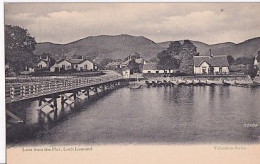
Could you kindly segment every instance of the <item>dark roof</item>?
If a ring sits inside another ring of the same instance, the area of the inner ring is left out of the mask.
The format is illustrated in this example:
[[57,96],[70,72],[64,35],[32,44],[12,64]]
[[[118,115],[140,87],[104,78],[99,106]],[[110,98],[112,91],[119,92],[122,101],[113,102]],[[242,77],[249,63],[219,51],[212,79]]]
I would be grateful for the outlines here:
[[201,65],[203,62],[207,62],[209,65],[215,67],[213,66],[218,66],[222,67],[225,66],[229,66],[228,59],[227,61],[227,56],[212,56],[214,57],[208,56],[194,56],[194,66],[198,66],[197,67]]
[[157,64],[155,63],[148,63],[144,65],[143,66],[143,70],[157,70]]
[[[83,62],[88,60],[89,61],[88,59],[63,59],[57,62],[58,63],[59,63],[65,60],[72,64],[79,64]],[[90,62],[91,62],[91,61],[90,60]],[[92,63],[93,63],[93,62],[92,61]]]
[[144,59],[142,58],[137,58],[139,59],[135,59],[135,62],[139,64],[143,64],[144,63]]
[[62,59],[60,60],[57,62],[56,61],[57,64],[61,62],[66,60],[68,62],[70,61],[66,59]]
[[37,63],[40,63],[42,61],[46,63],[46,64],[50,61],[48,61],[41,59],[40,60],[39,59]]
[[69,59],[68,61],[73,64],[78,64],[82,62],[84,60],[82,59]]
[[123,71],[128,70],[129,70],[131,69],[127,66],[126,66],[122,68]]
[[260,63],[257,63],[256,65],[260,71]]

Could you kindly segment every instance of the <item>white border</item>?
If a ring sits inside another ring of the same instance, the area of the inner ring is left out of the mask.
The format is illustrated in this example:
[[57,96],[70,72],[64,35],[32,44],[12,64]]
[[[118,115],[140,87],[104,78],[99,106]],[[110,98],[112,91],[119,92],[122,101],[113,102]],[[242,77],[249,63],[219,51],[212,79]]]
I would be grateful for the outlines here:
[[243,0],[210,0],[212,1],[206,0],[198,0],[200,1],[194,0],[119,0],[86,0],[78,0],[74,1],[70,0],[0,0],[0,29],[0,80],[0,92],[1,90],[0,97],[0,148],[0,163],[5,163],[6,159],[6,141],[5,120],[5,91],[4,93],[5,87],[5,81],[4,56],[4,3],[7,2],[211,2],[209,3],[216,2],[260,2],[260,0],[249,0],[251,1]]
[[5,163],[6,159],[6,148],[5,150],[6,144],[6,132],[5,127],[6,129],[5,122],[5,86],[5,74],[4,55],[4,4],[1,0],[0,7],[0,47],[0,87],[0,127],[0,163]]

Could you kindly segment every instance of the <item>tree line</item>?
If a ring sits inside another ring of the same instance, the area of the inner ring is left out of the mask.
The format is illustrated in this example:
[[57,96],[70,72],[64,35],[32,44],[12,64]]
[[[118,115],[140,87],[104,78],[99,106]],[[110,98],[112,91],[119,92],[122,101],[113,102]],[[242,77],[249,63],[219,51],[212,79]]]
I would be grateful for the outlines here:
[[183,44],[182,44],[178,41],[172,42],[170,43],[168,48],[167,49],[162,51],[157,54],[157,69],[170,70],[179,69],[179,71],[185,74],[193,74],[193,56],[198,56],[199,54],[197,51],[197,47],[189,40],[184,40]]

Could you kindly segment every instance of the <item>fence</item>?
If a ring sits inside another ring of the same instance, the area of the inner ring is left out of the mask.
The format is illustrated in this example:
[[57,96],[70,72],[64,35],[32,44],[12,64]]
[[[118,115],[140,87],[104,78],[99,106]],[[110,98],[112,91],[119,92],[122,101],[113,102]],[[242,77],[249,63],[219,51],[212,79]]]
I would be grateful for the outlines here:
[[103,83],[116,80],[123,79],[121,78],[123,77],[115,75],[117,76],[105,76],[101,77],[85,78],[78,78],[80,77],[74,78],[64,79],[45,81],[40,82],[24,83],[7,83],[5,87],[5,93],[6,103],[17,101],[25,99],[29,99],[35,97],[39,97],[41,96],[59,92],[71,90],[85,87]]

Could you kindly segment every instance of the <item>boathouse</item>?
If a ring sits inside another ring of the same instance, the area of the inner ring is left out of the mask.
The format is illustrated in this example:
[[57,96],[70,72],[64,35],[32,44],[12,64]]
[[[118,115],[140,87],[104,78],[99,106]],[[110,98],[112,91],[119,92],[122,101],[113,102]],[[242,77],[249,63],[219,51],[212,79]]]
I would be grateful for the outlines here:
[[229,64],[226,55],[220,56],[215,56],[212,55],[208,56],[195,56],[193,57],[194,61],[194,74],[229,74]]
[[148,73],[153,74],[160,74],[169,73],[169,70],[165,70],[157,69],[157,64],[155,63],[148,63],[144,65],[143,68],[142,73],[145,74],[150,74]]

